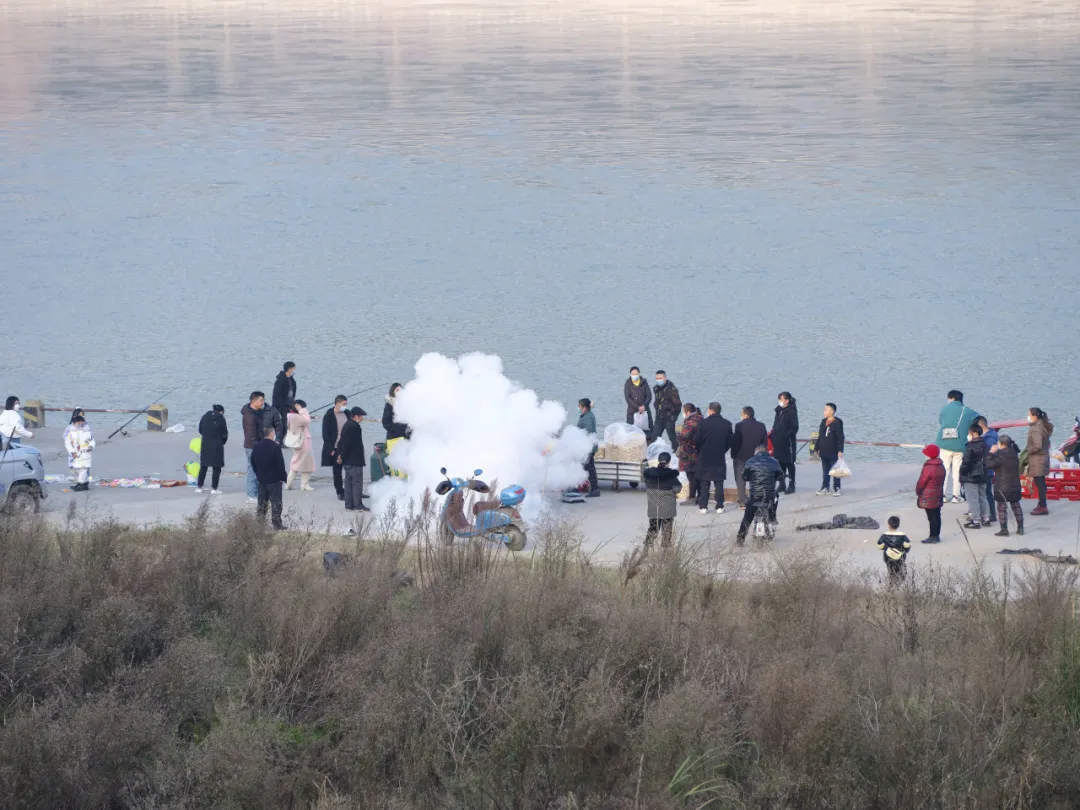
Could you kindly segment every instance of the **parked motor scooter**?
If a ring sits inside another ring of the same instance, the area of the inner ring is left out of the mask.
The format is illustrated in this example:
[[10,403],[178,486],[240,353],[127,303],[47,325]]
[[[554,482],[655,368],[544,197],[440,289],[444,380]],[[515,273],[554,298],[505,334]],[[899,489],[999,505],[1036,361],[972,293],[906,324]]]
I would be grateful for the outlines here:
[[[446,544],[452,544],[455,538],[468,538],[479,537],[490,541],[503,543],[510,551],[520,551],[525,547],[527,539],[521,516],[516,507],[525,499],[526,491],[523,487],[516,485],[501,489],[499,497],[475,502],[472,507],[473,521],[464,513],[466,490],[488,495],[491,491],[490,486],[478,478],[484,471],[477,469],[469,479],[448,477],[436,486],[437,495],[447,495],[439,520],[439,537]],[[440,472],[447,477],[446,469],[442,468]]]

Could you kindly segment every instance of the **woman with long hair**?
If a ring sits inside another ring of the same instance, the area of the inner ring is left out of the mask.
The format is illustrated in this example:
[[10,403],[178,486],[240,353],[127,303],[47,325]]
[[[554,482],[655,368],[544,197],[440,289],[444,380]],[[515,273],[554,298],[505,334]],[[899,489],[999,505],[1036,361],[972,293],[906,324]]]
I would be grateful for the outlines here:
[[1027,460],[1027,475],[1032,478],[1038,494],[1038,505],[1029,513],[1034,516],[1048,515],[1047,501],[1046,478],[1050,469],[1050,438],[1054,428],[1045,411],[1037,407],[1030,407],[1028,418],[1029,425],[1026,448]]
[[290,465],[285,489],[290,489],[298,472],[301,477],[301,491],[314,491],[310,483],[310,476],[315,470],[315,459],[313,454],[310,428],[311,418],[307,410],[305,401],[298,399],[291,405],[288,416],[288,425],[285,446],[294,450]]

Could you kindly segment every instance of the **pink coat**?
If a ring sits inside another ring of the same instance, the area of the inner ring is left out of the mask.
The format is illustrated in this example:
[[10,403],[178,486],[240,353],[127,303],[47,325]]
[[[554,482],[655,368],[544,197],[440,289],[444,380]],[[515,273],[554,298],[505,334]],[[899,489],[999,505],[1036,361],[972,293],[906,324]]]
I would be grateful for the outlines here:
[[297,473],[311,473],[315,471],[316,464],[312,448],[312,440],[310,432],[311,417],[305,409],[301,408],[299,413],[288,413],[288,433],[302,433],[302,446],[293,450],[290,466],[290,471]]

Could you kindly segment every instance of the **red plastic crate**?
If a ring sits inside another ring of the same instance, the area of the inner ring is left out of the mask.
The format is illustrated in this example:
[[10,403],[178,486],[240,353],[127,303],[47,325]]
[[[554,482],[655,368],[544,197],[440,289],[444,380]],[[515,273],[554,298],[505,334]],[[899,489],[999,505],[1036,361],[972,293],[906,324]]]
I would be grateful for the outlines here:
[[[1046,479],[1047,493],[1047,500],[1061,500],[1080,501],[1080,470],[1071,469],[1057,470],[1052,469]],[[1021,476],[1022,497],[1034,500],[1037,496],[1031,477]]]

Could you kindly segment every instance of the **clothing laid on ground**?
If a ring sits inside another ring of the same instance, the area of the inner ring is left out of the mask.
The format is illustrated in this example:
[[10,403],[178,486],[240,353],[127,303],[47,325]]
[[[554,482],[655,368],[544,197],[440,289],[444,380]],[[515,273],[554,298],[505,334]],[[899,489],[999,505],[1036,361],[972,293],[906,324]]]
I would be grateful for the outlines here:
[[841,529],[870,530],[880,529],[880,525],[874,518],[865,516],[855,517],[850,517],[845,514],[839,514],[834,516],[831,521],[797,526],[796,531],[832,530]]

